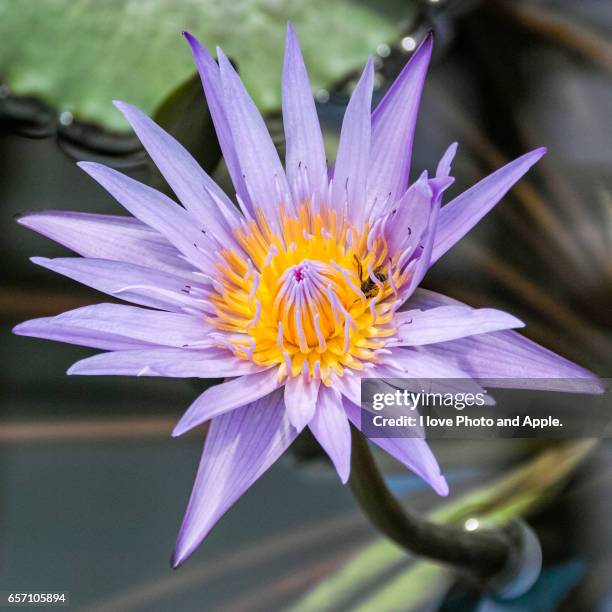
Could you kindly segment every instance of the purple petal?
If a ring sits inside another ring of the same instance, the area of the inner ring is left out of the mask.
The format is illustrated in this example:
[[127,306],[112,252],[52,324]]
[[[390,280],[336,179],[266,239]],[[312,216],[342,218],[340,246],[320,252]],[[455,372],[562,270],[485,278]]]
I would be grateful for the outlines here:
[[546,148],[540,148],[524,155],[504,166],[461,194],[443,207],[440,213],[439,220],[431,262],[433,264],[468,232],[499,202],[510,189],[546,152]]
[[178,198],[196,219],[221,240],[233,242],[233,235],[230,230],[239,223],[239,213],[227,196],[206,173],[184,147],[141,111],[137,108],[124,102],[114,101],[115,106],[123,113],[152,159]]
[[[589,371],[561,357],[515,332],[506,331],[464,338],[450,342],[428,346],[426,350],[435,356],[462,369],[473,377],[483,379],[497,379],[490,386],[505,387],[515,387],[567,391],[581,393],[602,393],[605,386]],[[506,384],[498,379],[509,379]]]
[[224,108],[231,128],[236,152],[253,207],[262,211],[271,227],[278,227],[279,207],[282,203],[287,207],[291,207],[291,198],[283,167],[264,121],[237,74],[227,58],[220,49],[217,50],[224,95]]
[[384,213],[405,192],[408,182],[415,125],[422,91],[431,55],[433,39],[429,34],[417,49],[372,114],[372,137],[370,165],[368,169],[368,199],[372,219]]
[[289,184],[292,189],[296,203],[313,195],[320,201],[327,183],[327,169],[323,138],[306,69],[295,32],[291,24],[288,24],[283,72],[282,99],[283,119],[286,142],[286,161],[285,165]]
[[118,351],[122,350],[139,349],[143,348],[143,343],[123,337],[110,334],[101,334],[94,330],[84,329],[58,323],[55,317],[45,317],[27,321],[15,326],[12,331],[18,335],[45,339],[104,350]]
[[452,162],[456,154],[458,146],[458,143],[455,142],[450,145],[445,152],[439,162],[436,171],[436,177],[441,178],[447,177],[450,175]]
[[254,364],[249,361],[240,360],[224,349],[208,349],[200,350],[169,348],[153,348],[151,349],[118,351],[99,354],[76,362],[67,372],[71,375],[114,375],[137,376],[155,376],[181,378],[195,377],[200,378],[211,378],[237,376],[259,372],[266,368]]
[[[459,368],[470,376],[477,378],[492,379],[510,378],[506,386],[511,387],[519,386],[563,391],[563,390],[588,393],[601,393],[604,387],[594,374],[513,331],[501,331],[428,346],[422,349],[433,357],[443,360],[450,366]],[[460,305],[461,302],[434,292],[418,289],[407,304],[407,307],[428,308],[449,305]],[[496,381],[496,386],[502,386],[500,381]]]
[[177,541],[172,563],[175,568],[182,563],[197,547],[221,517],[262,474],[274,463],[297,436],[297,431],[291,426],[283,404],[282,393],[278,391],[271,395],[248,405],[215,418],[211,424],[193,489]]
[[338,390],[341,394],[355,404],[360,405],[361,403],[361,379],[356,375],[350,375],[345,372],[344,376],[339,377],[335,377],[333,381],[333,387]]
[[271,368],[265,371],[236,378],[214,386],[208,389],[194,401],[179,421],[172,432],[172,436],[178,436],[207,421],[222,414],[238,408],[268,395],[277,389],[280,385],[276,368]]
[[155,229],[164,236],[193,263],[205,271],[214,271],[214,262],[211,254],[213,242],[205,237],[187,211],[163,194],[112,169],[96,163],[80,162],[78,165],[101,185],[130,212],[144,223]]
[[79,308],[58,315],[52,319],[61,327],[90,330],[103,336],[107,334],[114,337],[121,337],[143,343],[181,348],[191,344],[196,344],[203,347],[212,345],[211,326],[198,317],[191,315],[156,311],[128,305],[103,303]]
[[483,308],[479,309],[459,305],[455,306],[442,306],[425,311],[419,310],[410,310],[396,314],[398,329],[396,334],[397,340],[393,340],[390,344],[396,346],[415,346],[443,342],[468,336],[524,326],[522,322],[510,314],[494,309]]
[[389,213],[389,217],[385,224],[385,230],[390,254],[417,248],[424,233],[428,226],[428,222],[430,217],[433,192],[429,186],[427,176],[424,174],[410,187]]
[[350,473],[351,451],[351,435],[349,423],[344,410],[340,393],[331,388],[321,386],[315,413],[309,424],[310,429],[319,443],[331,459],[342,482],[347,483]]
[[434,246],[438,223],[441,199],[440,192],[436,193],[432,190],[432,204],[424,239],[422,242],[422,251],[415,264],[409,284],[405,288],[400,291],[400,298],[405,299],[411,295],[421,282],[431,265],[431,259]]
[[[369,440],[384,450],[428,483],[439,495],[444,496],[448,495],[449,490],[445,479],[441,474],[439,466],[425,439],[416,438],[369,438]],[[361,430],[361,411],[360,407],[345,399],[344,406],[347,416],[354,426]]]
[[437,232],[439,215],[443,192],[454,182],[454,178],[449,176],[451,162],[457,148],[451,145],[447,150],[438,165],[436,177],[428,181],[428,186],[431,191],[431,213],[428,220],[425,237],[421,245],[422,250],[412,272],[412,277],[408,286],[401,290],[400,295],[401,299],[404,299],[412,294],[421,282],[431,265],[432,261],[432,255],[435,244]]
[[371,104],[373,84],[373,63],[370,57],[344,114],[338,151],[334,169],[332,189],[332,204],[337,211],[347,210],[349,218],[355,225],[359,226],[365,217],[367,179],[370,162],[371,112]]
[[242,173],[229,122],[223,104],[224,95],[219,67],[203,44],[186,31],[184,35],[190,45],[201,79],[208,106],[215,128],[223,156],[226,165],[239,199],[246,205],[251,214],[253,211]]
[[18,223],[40,233],[85,257],[135,263],[151,268],[181,276],[190,276],[195,269],[182,259],[178,250],[160,234],[140,221],[131,217],[126,217],[64,211],[29,212],[17,219]]
[[[412,386],[421,387],[424,381],[433,392],[449,393],[484,393],[483,387],[459,366],[437,356],[423,347],[413,349],[403,348],[390,348],[390,354],[385,356],[381,363],[377,364],[372,373],[373,376],[384,378],[395,378],[412,379]],[[495,399],[487,395],[486,404],[490,405],[495,404]],[[407,380],[406,389],[409,382]]]
[[30,260],[36,264],[63,275],[95,289],[127,301],[154,308],[180,312],[185,305],[192,309],[201,309],[201,303],[188,293],[190,286],[197,285],[197,281],[193,280],[189,283],[174,275],[138,265],[110,260],[72,257],[51,259],[39,257],[35,257]]
[[300,431],[310,422],[315,412],[320,383],[317,379],[306,380],[304,376],[300,375],[293,377],[289,377],[285,384],[284,399],[289,419],[293,426]]

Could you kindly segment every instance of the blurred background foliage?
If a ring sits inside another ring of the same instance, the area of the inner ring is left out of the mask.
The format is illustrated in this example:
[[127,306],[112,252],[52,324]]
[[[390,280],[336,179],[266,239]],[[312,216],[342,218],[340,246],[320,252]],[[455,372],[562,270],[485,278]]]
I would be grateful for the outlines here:
[[416,4],[402,0],[378,0],[374,2],[352,2],[345,0],[300,2],[296,0],[240,0],[229,3],[210,0],[48,0],[21,0],[18,10],[12,0],[1,0],[0,5],[0,68],[13,92],[18,95],[34,95],[83,121],[95,123],[110,129],[125,129],[127,124],[107,101],[113,99],[128,100],[149,114],[193,72],[193,63],[187,47],[177,43],[177,34],[186,30],[205,40],[212,50],[219,45],[240,64],[245,84],[259,107],[266,112],[280,107],[280,81],[285,25],[291,19],[298,30],[313,85],[320,88],[355,68],[381,42],[393,41],[412,22]]
[[378,540],[307,436],[226,517],[186,567],[172,574],[166,565],[201,450],[201,433],[172,441],[168,436],[174,421],[197,393],[195,386],[176,380],[63,377],[66,366],[92,351],[11,336],[10,325],[30,317],[49,315],[108,298],[28,264],[29,255],[64,256],[65,250],[14,225],[13,216],[25,210],[51,208],[121,214],[120,207],[73,165],[76,159],[97,159],[161,189],[169,190],[111,103],[116,97],[138,105],[174,134],[230,193],[231,188],[189,52],[179,32],[186,29],[228,52],[262,110],[281,155],[284,147],[279,107],[281,62],[286,18],[295,23],[307,61],[330,159],[334,158],[339,126],[352,86],[368,54],[375,56],[377,101],[428,29],[436,34],[435,52],[418,123],[412,173],[432,168],[450,141],[461,143],[453,169],[457,180],[450,197],[527,149],[546,144],[550,152],[483,222],[430,272],[424,284],[470,303],[507,309],[527,322],[526,335],[605,376],[611,376],[612,248],[612,8],[608,0],[416,0],[240,1],[219,4],[208,0],[0,0],[0,191],[4,281],[0,294],[0,399],[0,588],[68,588],[78,610],[268,610],[294,606],[301,610],[611,610],[612,533],[608,519],[612,502],[612,455],[610,442],[550,444],[533,440],[439,441],[434,449],[451,484],[452,498],[444,506],[414,477],[382,455],[380,459],[395,494],[440,521],[461,521],[476,514],[483,522],[524,516],[543,544],[545,571],[536,586],[519,602],[484,600],[438,567],[409,559],[386,541]]

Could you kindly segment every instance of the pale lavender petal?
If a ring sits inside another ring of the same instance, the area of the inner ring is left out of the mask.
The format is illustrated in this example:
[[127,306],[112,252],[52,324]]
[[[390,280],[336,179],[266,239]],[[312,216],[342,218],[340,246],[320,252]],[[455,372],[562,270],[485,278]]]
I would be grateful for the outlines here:
[[248,192],[244,181],[229,122],[223,104],[224,95],[219,67],[205,46],[201,44],[199,40],[186,31],[184,35],[190,45],[199,72],[211,117],[213,121],[225,163],[238,196],[250,212],[253,212]]
[[310,422],[315,412],[320,383],[318,379],[312,379],[306,380],[305,376],[288,377],[285,384],[284,399],[287,411],[290,421],[299,432]]
[[288,24],[283,72],[282,98],[283,120],[286,143],[286,161],[285,165],[289,184],[292,189],[296,202],[302,199],[309,198],[314,194],[318,202],[323,195],[327,182],[327,169],[323,138],[306,69],[295,32],[291,24]]
[[[546,388],[552,390],[563,390],[588,393],[601,393],[604,387],[594,374],[513,331],[502,331],[460,339],[423,348],[432,356],[445,361],[449,366],[456,367],[473,377],[488,379],[498,379],[508,378],[507,387],[522,386],[528,388]],[[432,308],[447,305],[460,305],[461,302],[435,292],[418,289],[405,307]],[[502,386],[499,380],[495,384]]]
[[[429,346],[425,349],[434,356],[460,368],[473,377],[483,379],[495,379],[495,383],[486,386],[530,388],[566,391],[580,393],[602,393],[605,387],[594,374],[511,330],[464,338],[446,343]],[[499,379],[508,379],[507,383]]]
[[280,385],[277,368],[272,368],[255,374],[247,375],[224,382],[208,389],[194,401],[179,421],[172,432],[172,436],[178,436],[207,421],[222,414],[238,408],[268,395],[277,389]]
[[389,344],[393,346],[415,346],[443,342],[468,336],[524,326],[522,322],[513,316],[500,310],[484,308],[476,309],[470,307],[458,306],[443,306],[424,311],[420,310],[409,310],[396,314],[396,324],[398,328],[394,338]]
[[31,262],[63,275],[95,289],[129,302],[169,311],[180,311],[185,307],[200,310],[201,306],[200,301],[188,294],[192,287],[197,285],[196,279],[188,281],[172,274],[130,263],[100,259],[69,257],[71,258],[54,258],[32,257]]
[[[395,376],[409,378],[469,378],[469,374],[458,367],[434,356],[430,353],[425,352],[423,347],[412,348],[398,347],[389,348],[389,354],[382,355],[380,363],[376,367],[377,375],[384,377]],[[381,374],[385,369],[388,370]]]
[[187,211],[160,192],[134,180],[112,169],[96,163],[81,161],[78,165],[108,191],[120,203],[137,218],[159,232],[193,263],[205,271],[214,271],[214,263],[212,259],[212,243],[201,231]]
[[12,331],[17,335],[39,338],[103,350],[118,351],[123,350],[140,349],[147,345],[143,342],[93,330],[78,328],[68,325],[63,325],[57,322],[55,317],[45,317],[27,321],[15,326]]
[[197,547],[221,517],[262,474],[277,460],[296,437],[297,432],[290,423],[284,406],[281,392],[277,391],[269,396],[213,419],[207,436],[203,454],[187,509],[178,537],[172,563],[174,567],[179,566]]
[[358,227],[365,218],[367,178],[370,165],[371,111],[371,104],[373,84],[373,62],[370,58],[352,95],[344,115],[341,131],[338,152],[334,168],[332,191],[332,205],[338,211],[348,211],[348,217]]
[[[428,483],[439,495],[444,496],[448,495],[449,490],[445,479],[442,475],[438,464],[426,441],[421,438],[367,438],[384,450]],[[347,416],[354,426],[361,430],[361,408],[345,398],[344,405]]]
[[64,211],[44,211],[27,213],[18,218],[17,222],[63,245],[84,257],[130,262],[137,262],[141,265],[181,276],[191,276],[195,268],[186,262],[180,255],[179,251],[162,235],[135,218]]
[[[134,306],[103,303],[84,307],[68,311],[54,317],[55,322],[62,327],[71,327],[77,329],[85,329],[104,334],[121,337],[145,343],[186,349],[190,344],[202,347],[211,346],[213,341],[210,337],[213,328],[200,317],[191,315],[151,310]],[[193,358],[197,360],[197,353]]]
[[217,50],[224,94],[224,108],[231,127],[236,152],[253,207],[262,211],[271,227],[279,227],[279,206],[291,207],[291,198],[284,170],[264,121],[230,62],[220,49]]
[[431,210],[424,238],[419,246],[422,249],[412,269],[412,276],[408,285],[400,290],[400,301],[410,296],[419,285],[430,267],[432,262],[432,255],[436,239],[442,196],[443,192],[454,182],[454,178],[447,175],[450,170],[450,163],[455,150],[452,144],[438,165],[436,178],[428,180],[428,186],[431,191]]
[[442,178],[450,176],[451,169],[451,165],[456,153],[459,144],[455,142],[450,145],[445,152],[439,162],[436,171],[436,177]]
[[429,34],[415,52],[372,114],[372,127],[371,156],[368,174],[368,202],[372,219],[389,210],[390,206],[405,192],[408,182],[415,125],[422,91],[431,55],[433,40]]
[[115,105],[125,116],[153,161],[164,177],[178,198],[192,215],[221,241],[233,242],[233,235],[231,229],[238,225],[240,217],[236,208],[225,194],[200,166],[185,148],[139,109],[124,102],[114,101]]
[[[406,348],[390,348],[390,354],[383,357],[373,370],[370,375],[381,378],[390,378],[407,379],[404,384],[405,388],[421,388],[425,383],[432,392],[451,393],[485,393],[481,384],[471,378],[470,374],[462,369],[457,365],[439,357],[422,347],[412,349]],[[487,396],[484,402],[488,405],[495,405],[494,397]]]
[[350,474],[351,452],[351,439],[350,426],[344,410],[340,393],[333,389],[324,386],[320,389],[315,413],[309,424],[310,429],[314,436],[330,458],[335,467],[342,482],[347,483]]
[[441,199],[439,194],[434,193],[432,189],[432,205],[427,228],[424,238],[421,244],[422,250],[414,267],[410,281],[406,287],[400,291],[400,298],[403,300],[410,296],[422,281],[431,264],[431,259],[437,230]]
[[259,372],[267,368],[234,357],[229,351],[222,349],[208,349],[200,350],[169,348],[154,348],[139,350],[129,350],[104,353],[78,361],[68,370],[68,374],[83,375],[155,376],[181,378],[211,378],[237,376]]
[[361,403],[361,378],[354,374],[352,375],[346,373],[346,370],[344,375],[333,378],[333,387],[339,391],[344,396],[354,403],[360,405]]
[[440,212],[439,221],[431,261],[432,265],[468,232],[500,201],[511,188],[546,152],[546,148],[540,148],[524,155],[504,166],[461,194],[444,206]]
[[414,183],[393,207],[385,224],[385,231],[390,254],[416,249],[419,244],[424,233],[428,226],[428,222],[432,211],[431,207],[433,194],[425,173]]

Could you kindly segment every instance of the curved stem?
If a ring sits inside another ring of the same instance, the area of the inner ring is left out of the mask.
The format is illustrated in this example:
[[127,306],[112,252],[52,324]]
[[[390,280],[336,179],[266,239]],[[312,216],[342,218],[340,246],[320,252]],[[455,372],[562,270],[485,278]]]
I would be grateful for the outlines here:
[[409,552],[465,570],[480,581],[489,581],[503,573],[511,567],[520,547],[520,535],[512,524],[507,529],[485,530],[470,532],[456,526],[433,523],[404,508],[388,489],[370,451],[367,440],[356,428],[352,426],[352,463],[349,483],[355,497],[363,511],[375,527],[397,544]]

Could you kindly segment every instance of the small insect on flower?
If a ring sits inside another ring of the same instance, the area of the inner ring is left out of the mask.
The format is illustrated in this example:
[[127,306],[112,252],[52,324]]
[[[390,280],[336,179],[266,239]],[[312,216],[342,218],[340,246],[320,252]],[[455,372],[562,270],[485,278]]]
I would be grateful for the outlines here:
[[[179,143],[133,105],[116,102],[181,203],[108,167],[86,161],[78,165],[113,195],[132,217],[54,211],[27,213],[18,222],[67,246],[82,257],[32,260],[36,263],[134,305],[100,304],[19,324],[14,333],[83,345],[106,351],[73,364],[69,374],[227,378],[200,394],[176,425],[174,436],[211,421],[197,476],[176,546],[173,564],[182,564],[236,500],[274,463],[306,426],[334,463],[342,483],[350,477],[351,425],[360,426],[360,381],[364,377],[511,378],[559,379],[549,387],[563,389],[564,379],[579,379],[585,392],[601,389],[594,375],[511,331],[523,324],[512,315],[493,309],[477,309],[418,287],[426,272],[485,215],[546,151],[540,148],[514,160],[442,207],[443,192],[452,184],[451,165],[457,145],[448,147],[432,176],[425,172],[408,186],[412,142],[419,101],[432,50],[432,36],[427,36],[372,113],[373,65],[369,60],[344,114],[337,157],[330,179],[322,136],[306,70],[294,30],[288,26],[283,70],[282,105],[287,154],[283,166],[262,118],[225,54],[217,49],[218,63],[194,36],[187,34],[236,196],[233,202]],[[381,438],[372,440],[445,496],[449,488],[424,438]]]
[[374,270],[372,274],[365,279],[363,277],[363,267],[361,262],[355,254],[354,258],[357,266],[357,271],[360,284],[360,290],[368,300],[377,294],[379,289],[383,290],[383,286],[387,279],[387,274],[383,273],[383,265],[381,265]]

